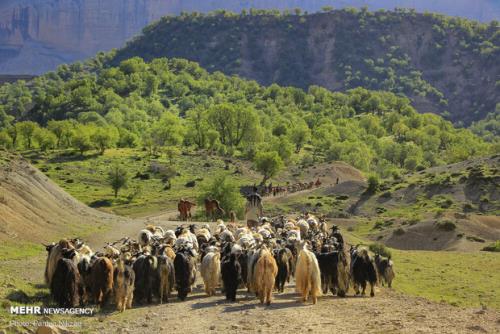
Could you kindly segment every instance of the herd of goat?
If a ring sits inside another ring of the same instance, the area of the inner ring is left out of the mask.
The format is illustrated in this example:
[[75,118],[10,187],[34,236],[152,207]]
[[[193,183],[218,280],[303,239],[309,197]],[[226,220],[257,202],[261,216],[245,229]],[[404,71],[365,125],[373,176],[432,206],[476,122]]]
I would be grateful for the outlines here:
[[283,216],[271,221],[264,219],[261,226],[254,230],[231,223],[224,224],[220,219],[212,230],[207,223],[200,227],[193,224],[166,231],[162,227],[149,225],[139,232],[138,239],[124,238],[105,246],[102,252],[94,252],[79,239],[64,239],[46,246],[48,254],[45,272],[45,279],[54,300],[59,306],[70,308],[91,303],[103,306],[113,298],[117,309],[123,311],[135,304],[152,303],[155,297],[160,303],[167,302],[173,289],[177,290],[177,296],[182,302],[192,290],[198,270],[202,276],[207,296],[213,296],[219,287],[229,301],[236,301],[237,289],[244,288],[259,298],[261,303],[271,304],[274,290],[282,293],[286,284],[294,276],[296,289],[304,302],[310,297],[315,304],[319,295],[329,293],[344,297],[352,284],[356,294],[365,294],[366,287],[370,285],[370,295],[374,297],[374,287],[377,282],[391,284],[395,274],[392,261],[377,254],[373,258],[365,248],[352,246],[347,250],[342,235],[335,225],[329,230],[325,221],[312,216],[306,216],[293,220]]

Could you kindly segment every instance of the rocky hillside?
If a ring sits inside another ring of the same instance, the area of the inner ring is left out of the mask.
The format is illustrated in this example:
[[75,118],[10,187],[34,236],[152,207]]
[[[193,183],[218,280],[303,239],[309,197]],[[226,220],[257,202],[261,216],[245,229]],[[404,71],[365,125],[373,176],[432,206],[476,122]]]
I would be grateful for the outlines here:
[[57,65],[83,59],[93,55],[97,52],[121,46],[125,41],[133,36],[151,21],[168,14],[178,14],[183,11],[192,11],[205,12],[223,8],[231,11],[240,12],[243,8],[286,9],[298,7],[311,12],[320,10],[323,6],[332,6],[339,9],[348,6],[366,6],[374,10],[382,8],[409,7],[414,8],[418,11],[428,11],[461,16],[483,21],[487,21],[500,18],[500,4],[493,0],[479,0],[472,2],[465,0],[442,0],[437,3],[431,0],[421,0],[417,2],[412,0],[384,0],[380,1],[352,0],[236,0],[216,0],[208,1],[186,0],[12,0],[1,0],[0,5],[0,74],[40,74],[54,69]]
[[52,239],[77,234],[85,234],[106,226],[109,222],[118,220],[117,218],[99,211],[91,209],[76,200],[50,180],[43,174],[23,159],[13,154],[0,150],[0,243],[21,241],[40,242],[47,242]]
[[409,96],[419,111],[439,113],[465,125],[482,118],[494,111],[500,96],[497,79],[500,74],[500,63],[496,60],[500,54],[500,34],[497,24],[481,25],[476,22],[428,14],[417,14],[409,12],[375,12],[348,10],[308,15],[285,15],[257,12],[246,15],[216,14],[204,16],[194,14],[177,17],[167,17],[145,29],[143,34],[118,52],[116,62],[137,55],[149,59],[164,56],[185,58],[196,61],[209,70],[241,75],[267,85],[274,83],[305,88],[314,84],[334,90],[345,90],[360,86],[372,89],[386,90]]

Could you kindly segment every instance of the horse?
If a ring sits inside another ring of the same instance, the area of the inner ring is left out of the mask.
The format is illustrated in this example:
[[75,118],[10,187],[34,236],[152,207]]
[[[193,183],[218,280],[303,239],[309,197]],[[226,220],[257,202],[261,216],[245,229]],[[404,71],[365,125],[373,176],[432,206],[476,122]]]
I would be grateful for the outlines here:
[[220,206],[219,202],[215,199],[211,199],[207,198],[204,202],[207,219],[211,219],[214,220],[216,212],[218,212],[222,216],[225,212]]
[[196,204],[187,200],[183,199],[181,199],[178,204],[178,210],[180,215],[180,219],[183,221],[188,221],[190,218],[191,220],[191,208],[195,206],[196,206]]

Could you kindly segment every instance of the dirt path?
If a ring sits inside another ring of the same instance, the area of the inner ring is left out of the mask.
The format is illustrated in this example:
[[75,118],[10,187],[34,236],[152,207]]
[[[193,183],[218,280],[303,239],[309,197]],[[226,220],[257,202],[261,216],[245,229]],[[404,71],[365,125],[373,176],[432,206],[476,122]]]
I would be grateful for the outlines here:
[[200,288],[184,302],[173,300],[167,304],[135,308],[122,314],[113,314],[105,318],[90,320],[85,326],[97,332],[118,333],[160,333],[165,332],[202,333],[206,332],[223,333],[245,332],[250,333],[333,333],[337,332],[348,333],[498,333],[500,329],[500,314],[496,311],[464,309],[443,304],[433,303],[423,299],[405,296],[386,289],[378,290],[376,297],[350,297],[343,299],[330,296],[321,297],[316,305],[297,303],[297,296],[293,290],[293,286],[289,286],[284,293],[275,295],[274,302],[269,307],[260,305],[254,297],[246,297],[246,292],[240,291],[238,297],[239,301],[235,303],[227,303],[221,295],[206,297]]
[[[353,297],[351,290],[349,298],[341,299],[330,295],[322,297],[316,305],[298,303],[293,281],[289,284],[284,294],[275,294],[275,300],[270,307],[261,306],[253,296],[248,296],[245,290],[239,290],[238,303],[227,303],[219,292],[214,298],[205,296],[201,279],[198,274],[196,290],[185,302],[179,302],[176,298],[175,291],[168,304],[136,307],[121,314],[114,312],[104,316],[85,319],[84,328],[90,332],[125,333],[155,333],[181,331],[185,333],[201,333],[205,332],[232,333],[244,331],[250,333],[294,332],[331,333],[338,331],[347,333],[500,333],[500,312],[492,310],[467,309],[428,301],[424,299],[403,295],[388,289],[378,288],[374,298],[364,297]],[[135,220],[103,234],[99,238],[108,241],[117,239],[126,235],[133,237],[147,223],[153,223],[168,229],[177,226],[180,222],[164,220],[177,213],[171,211]]]
[[[274,302],[269,307],[261,306],[253,296],[247,296],[246,291],[240,289],[237,303],[227,303],[220,292],[214,297],[206,297],[203,291],[202,282],[198,274],[197,287],[184,303],[177,301],[175,291],[168,304],[136,307],[121,314],[111,310],[103,315],[87,318],[78,318],[82,323],[81,329],[75,332],[94,333],[161,333],[180,331],[185,334],[210,332],[219,333],[247,332],[252,333],[294,333],[332,333],[336,332],[353,333],[500,333],[500,312],[493,310],[466,309],[428,301],[424,299],[403,295],[387,289],[377,289],[375,298],[353,297],[351,290],[348,298],[342,299],[330,296],[323,296],[316,305],[298,303],[293,281],[288,285],[284,294],[275,294]],[[133,236],[149,222],[169,229],[178,225],[179,221],[166,221],[176,212],[168,211],[153,216],[116,223],[115,228],[89,237],[89,242],[93,247],[100,248],[108,241],[116,240],[124,236]],[[42,273],[44,261],[29,261],[33,270]],[[40,281],[41,274],[25,279]]]

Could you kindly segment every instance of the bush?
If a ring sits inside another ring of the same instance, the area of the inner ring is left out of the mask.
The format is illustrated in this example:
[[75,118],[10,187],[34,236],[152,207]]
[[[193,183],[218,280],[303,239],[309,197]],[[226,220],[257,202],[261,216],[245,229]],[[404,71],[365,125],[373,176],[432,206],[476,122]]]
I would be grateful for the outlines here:
[[211,180],[202,185],[202,192],[198,199],[200,206],[204,206],[204,200],[207,198],[215,199],[219,201],[220,206],[225,210],[226,216],[228,215],[230,211],[234,211],[239,216],[243,216],[244,200],[242,195],[240,194],[238,185],[226,174],[221,173],[217,175]]
[[375,175],[371,175],[368,179],[368,186],[366,190],[366,193],[370,194],[374,194],[379,189],[380,183],[379,178]]
[[384,245],[380,243],[374,243],[369,245],[369,250],[374,253],[376,254],[380,254],[382,256],[389,258],[391,258],[392,254],[390,250]]
[[466,239],[473,242],[477,242],[484,243],[485,241],[485,240],[479,237],[473,236],[467,236]]
[[497,241],[489,245],[482,248],[482,251],[496,252],[500,252],[500,240],[497,240]]
[[393,232],[394,235],[399,236],[403,235],[407,232],[402,228],[400,227],[396,229]]
[[454,222],[447,220],[444,221],[438,222],[437,221],[436,225],[439,230],[446,231],[451,231],[455,230],[457,226],[456,225]]

